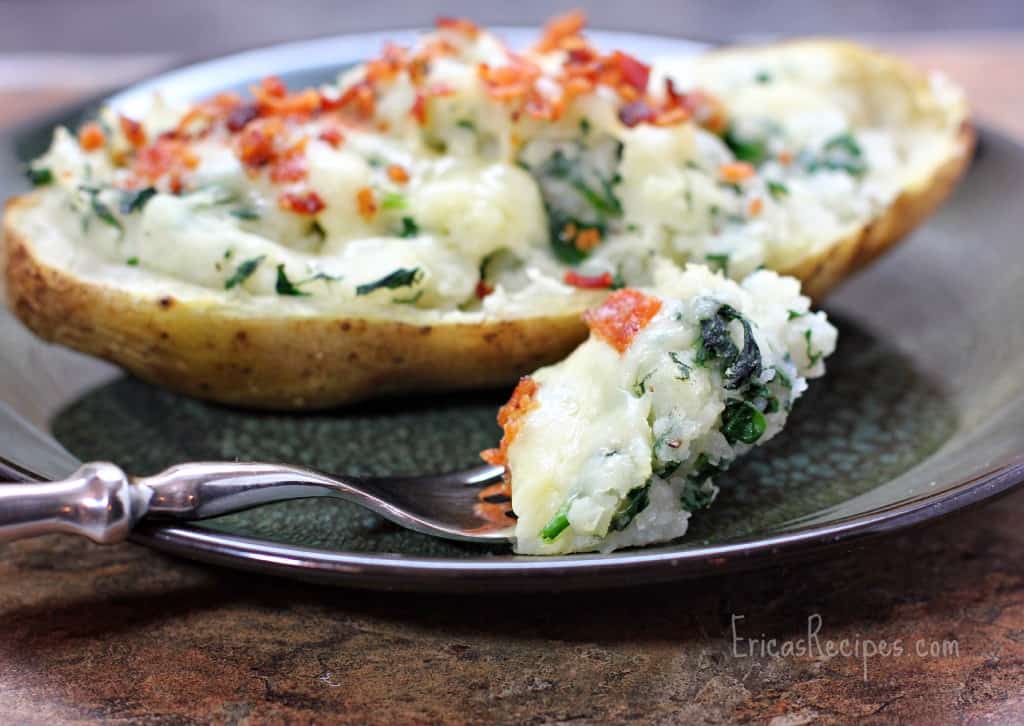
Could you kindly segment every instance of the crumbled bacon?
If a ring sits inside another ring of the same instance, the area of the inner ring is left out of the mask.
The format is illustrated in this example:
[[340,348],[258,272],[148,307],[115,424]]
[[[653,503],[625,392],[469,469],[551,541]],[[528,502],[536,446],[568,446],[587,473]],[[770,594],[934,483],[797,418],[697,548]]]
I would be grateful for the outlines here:
[[638,100],[621,107],[619,111],[619,118],[622,123],[628,127],[633,127],[641,123],[654,121],[656,117],[656,111],[646,101]]
[[410,110],[410,114],[416,121],[421,126],[425,125],[427,121],[427,113],[426,100],[423,94],[418,92],[415,97],[414,102]]
[[494,288],[482,279],[477,282],[475,289],[475,296],[481,300],[494,292]]
[[120,113],[118,119],[121,130],[130,145],[136,148],[144,146],[147,139],[145,130],[142,124]]
[[607,289],[613,287],[614,279],[610,272],[605,272],[598,275],[582,275],[573,270],[568,270],[564,276],[564,282],[569,285],[583,289]]
[[167,186],[173,193],[180,193],[184,187],[183,177],[189,171],[198,167],[199,158],[189,147],[187,140],[178,138],[172,134],[165,134],[137,151],[131,163],[131,174],[127,184],[129,188],[155,184],[162,178],[168,178]]
[[307,139],[303,138],[290,147],[278,158],[273,163],[270,170],[270,180],[276,183],[285,183],[294,182],[304,179],[308,172],[308,166],[305,154]]
[[503,430],[503,435],[498,449],[487,449],[481,453],[481,457],[484,461],[493,465],[506,467],[506,480],[508,480],[508,450],[521,430],[527,413],[537,406],[536,395],[540,385],[529,376],[525,376],[520,379],[509,400],[498,412],[497,420],[499,425]]
[[365,78],[372,83],[392,81],[409,63],[408,51],[404,48],[389,42],[384,47],[379,58],[368,61],[365,65]]
[[357,209],[358,213],[365,221],[370,222],[376,214],[378,210],[378,204],[373,190],[369,187],[361,187],[356,194]]
[[472,38],[476,37],[480,32],[479,26],[469,20],[461,18],[443,17],[438,17],[435,23],[436,27],[440,29],[454,31]]
[[267,165],[274,160],[276,153],[276,138],[284,131],[284,124],[280,119],[272,117],[251,122],[244,128],[237,138],[236,143],[236,152],[240,160],[248,167],[252,169]]
[[83,150],[88,151],[94,151],[102,147],[106,144],[106,136],[101,126],[97,123],[93,122],[89,122],[82,126],[78,135],[78,141]]
[[586,15],[581,11],[575,10],[553,18],[546,23],[540,40],[533,48],[538,52],[545,53],[566,48],[567,45],[577,45],[576,41],[580,39],[580,34],[586,23]]
[[364,121],[373,118],[376,106],[376,99],[373,87],[368,80],[364,79],[347,88],[338,98],[332,99],[322,96],[320,100],[321,108],[328,111],[337,110],[344,112],[354,119]]
[[646,91],[650,74],[650,66],[642,63],[634,57],[620,51],[613,51],[609,62],[618,69],[622,80],[626,85],[639,93]]
[[256,104],[248,103],[233,108],[227,115],[225,123],[227,129],[233,133],[241,131],[250,122],[256,119],[259,115],[259,108]]
[[298,214],[309,215],[315,215],[324,209],[326,205],[318,194],[314,190],[301,193],[285,193],[280,196],[278,202],[280,207],[284,210]]
[[644,328],[660,310],[662,303],[658,298],[646,295],[638,290],[630,289],[622,289],[613,293],[599,306],[585,312],[583,318],[593,333],[621,353],[627,349],[638,332]]
[[736,161],[723,164],[719,166],[719,174],[724,181],[731,183],[739,183],[753,176],[756,172],[755,168],[750,163],[742,161]]
[[313,89],[307,89],[293,93],[289,93],[283,82],[275,76],[270,76],[262,80],[260,84],[253,86],[250,90],[256,101],[261,114],[287,116],[309,116],[320,110],[322,102],[320,93]]
[[318,138],[334,148],[340,148],[344,140],[344,135],[341,130],[335,127],[328,127],[321,131]]
[[404,184],[408,182],[410,178],[408,171],[402,166],[398,164],[390,164],[386,170],[388,178],[392,181],[398,184]]

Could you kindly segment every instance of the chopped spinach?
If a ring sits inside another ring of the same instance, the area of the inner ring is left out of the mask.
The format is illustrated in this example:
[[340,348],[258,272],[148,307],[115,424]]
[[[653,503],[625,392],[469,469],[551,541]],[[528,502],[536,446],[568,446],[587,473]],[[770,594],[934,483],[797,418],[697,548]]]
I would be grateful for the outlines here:
[[800,156],[806,170],[812,173],[822,170],[843,171],[853,176],[858,177],[866,173],[867,169],[862,150],[854,137],[848,132],[837,135],[826,141],[820,154],[816,155],[805,152]]
[[98,197],[102,190],[96,187],[86,186],[81,186],[80,189],[90,196],[90,207],[94,215],[108,225],[113,227],[118,231],[119,235],[123,237],[124,233],[124,229],[122,224],[107,204],[106,204]]
[[804,336],[806,343],[806,353],[811,367],[815,366],[822,356],[822,352],[812,352],[812,334],[810,328],[804,331]]
[[119,205],[119,209],[122,214],[128,214],[142,210],[150,199],[157,194],[157,190],[153,187],[148,187],[138,190],[126,190],[122,192]]
[[790,321],[801,317],[807,314],[806,312],[799,312],[791,309],[787,311],[787,320]]
[[706,480],[697,481],[689,477],[684,484],[680,499],[683,509],[689,512],[693,512],[710,507],[715,497],[715,490],[713,487],[704,485]]
[[356,286],[356,294],[359,296],[367,295],[379,289],[394,289],[412,286],[421,280],[423,275],[422,271],[418,268],[399,268],[377,280]]
[[579,121],[579,125],[580,131],[582,135],[586,135],[590,133],[591,127],[591,123],[589,119],[585,117],[581,117]]
[[652,370],[634,382],[632,389],[633,394],[637,397],[642,397],[646,392],[646,383],[656,371]]
[[761,70],[756,73],[754,78],[757,83],[762,84],[766,84],[772,82],[773,78],[772,74],[765,70]]
[[260,215],[256,210],[249,208],[242,207],[228,211],[229,214],[241,220],[251,221],[260,219]]
[[739,442],[753,445],[764,433],[768,424],[764,414],[748,401],[740,399],[729,399],[722,415],[722,422],[721,431],[730,445]]
[[726,253],[722,254],[706,254],[705,259],[708,263],[712,271],[717,272],[722,272],[724,276],[728,274],[728,268],[730,257],[730,253]]
[[632,522],[635,517],[649,505],[650,501],[649,495],[653,479],[648,479],[646,483],[629,491],[625,496],[611,519],[609,527],[612,531],[622,531]]
[[762,139],[752,138],[739,135],[734,126],[730,126],[726,131],[723,140],[732,152],[737,160],[747,162],[751,164],[758,165],[764,161],[768,155],[767,143]]
[[397,192],[390,191],[383,194],[381,200],[381,208],[387,210],[395,210],[405,208],[407,201],[404,194]]
[[765,183],[770,194],[774,199],[778,200],[789,195],[789,190],[787,186],[779,181],[769,180]]
[[48,168],[37,168],[29,166],[26,170],[26,176],[33,187],[37,187],[49,185],[55,180],[52,171]]
[[472,120],[463,118],[456,121],[456,126],[463,129],[475,132],[476,130],[476,125]]
[[417,224],[413,218],[405,215],[401,220],[402,227],[398,234],[402,238],[413,238],[419,235],[420,230]]
[[569,527],[569,522],[567,517],[567,513],[571,502],[567,500],[540,532],[540,536],[543,541],[547,543],[553,542],[563,531]]
[[238,266],[232,276],[227,279],[225,283],[225,289],[232,289],[244,283],[250,277],[254,274],[257,269],[266,259],[266,254],[243,261]]
[[131,257],[126,260],[125,264],[128,266],[135,267],[139,266],[140,262],[139,257]]
[[671,351],[668,354],[672,361],[677,367],[679,374],[677,377],[678,380],[685,381],[689,379],[691,370],[690,366],[681,360],[678,353]]
[[284,263],[277,266],[276,290],[277,294],[285,296],[309,296],[310,293],[303,291],[287,277]]
[[[762,371],[762,363],[760,350],[754,338],[752,328],[748,320],[729,305],[721,305],[712,317],[701,320],[701,335],[697,342],[697,353],[695,359],[696,365],[705,366],[709,361],[716,360],[721,362],[725,388],[733,391],[742,387],[751,379],[760,375]],[[728,328],[729,321],[738,320],[742,326],[744,339],[743,348],[739,349],[733,341]]]

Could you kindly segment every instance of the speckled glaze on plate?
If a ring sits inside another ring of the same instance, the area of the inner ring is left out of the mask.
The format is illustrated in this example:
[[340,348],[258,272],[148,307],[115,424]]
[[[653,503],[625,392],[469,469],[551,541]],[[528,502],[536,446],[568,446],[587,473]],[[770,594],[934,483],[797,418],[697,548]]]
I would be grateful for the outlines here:
[[[1024,358],[1023,310],[1024,250],[1018,242],[1024,211],[1007,197],[1024,170],[1024,148],[983,128],[979,156],[954,199],[913,238],[831,297],[826,307],[842,333],[828,372],[797,405],[783,434],[733,467],[720,481],[722,492],[714,507],[693,517],[690,534],[675,544],[603,555],[544,558],[517,557],[504,550],[436,540],[401,530],[349,504],[320,499],[276,505],[192,525],[142,527],[133,539],[183,556],[306,579],[377,588],[435,590],[565,589],[639,583],[760,566],[789,558],[821,555],[833,546],[922,522],[1005,491],[1024,480],[1024,385],[1019,374]],[[73,456],[20,439],[15,451],[0,450],[22,469],[46,477],[62,476],[80,459],[110,459],[139,474],[187,459],[255,459],[288,461],[341,473],[430,473],[474,465],[478,450],[494,445],[499,433],[493,417],[507,391],[391,399],[313,415],[254,414],[190,400],[124,377],[108,365],[36,341],[5,312],[0,312],[0,398],[26,419],[52,432]],[[189,98],[243,85],[267,72],[278,72],[291,83],[313,83],[375,51],[387,37],[409,40],[409,33],[384,33],[319,40],[253,51],[176,70],[113,96],[114,102],[131,112],[158,86],[173,98]],[[54,122],[74,123],[94,105],[83,104],[0,140],[0,193],[20,191],[19,163],[43,150]],[[594,32],[596,42],[651,56],[695,51],[699,45],[669,38]],[[514,45],[524,31],[506,30]]]

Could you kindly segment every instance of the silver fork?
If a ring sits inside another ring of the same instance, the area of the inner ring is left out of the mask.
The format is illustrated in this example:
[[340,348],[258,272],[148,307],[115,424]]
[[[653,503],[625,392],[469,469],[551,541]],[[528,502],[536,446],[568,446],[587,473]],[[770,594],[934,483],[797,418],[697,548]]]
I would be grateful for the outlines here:
[[78,534],[105,545],[125,540],[134,526],[142,519],[195,520],[214,517],[270,503],[303,498],[333,496],[365,507],[407,529],[442,538],[491,544],[512,542],[512,519],[498,523],[481,514],[481,488],[501,481],[502,469],[491,465],[438,476],[400,477],[335,477],[308,469],[267,463],[183,463],[150,477],[131,477],[112,463],[86,463],[65,481],[0,484],[0,542],[58,532]]

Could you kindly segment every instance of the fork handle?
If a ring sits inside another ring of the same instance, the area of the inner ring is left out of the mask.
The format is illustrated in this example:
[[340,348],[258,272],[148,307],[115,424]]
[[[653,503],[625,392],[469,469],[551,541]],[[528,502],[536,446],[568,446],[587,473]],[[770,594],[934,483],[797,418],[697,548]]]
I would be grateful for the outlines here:
[[92,463],[84,465],[68,478],[62,481],[42,483],[0,483],[0,542],[55,533],[68,533],[81,535],[101,544],[120,542],[127,537],[133,525],[145,511],[145,501],[122,470],[109,463]]

